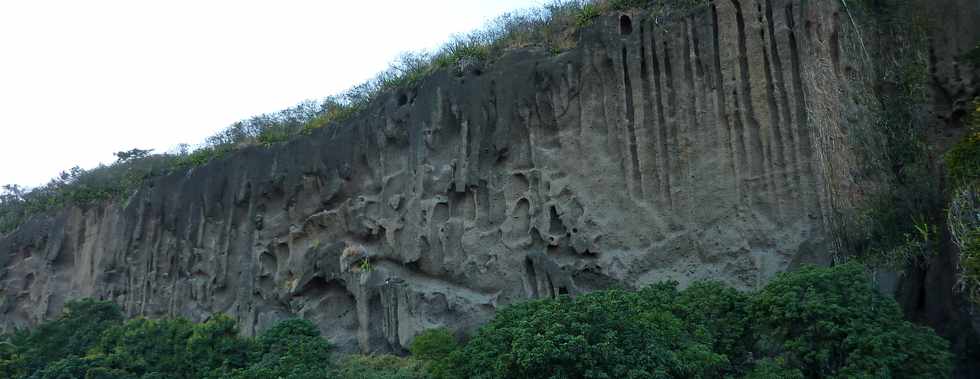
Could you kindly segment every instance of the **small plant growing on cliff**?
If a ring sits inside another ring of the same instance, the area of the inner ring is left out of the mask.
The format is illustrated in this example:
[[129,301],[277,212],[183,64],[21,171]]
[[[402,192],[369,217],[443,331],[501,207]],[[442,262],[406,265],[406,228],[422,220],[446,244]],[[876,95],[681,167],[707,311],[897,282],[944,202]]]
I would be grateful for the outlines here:
[[593,20],[601,15],[601,11],[597,5],[592,3],[583,5],[581,9],[576,16],[576,26],[580,28],[590,25],[593,21]]
[[359,268],[360,272],[370,272],[374,270],[374,267],[370,260],[366,259],[362,259],[359,264]]

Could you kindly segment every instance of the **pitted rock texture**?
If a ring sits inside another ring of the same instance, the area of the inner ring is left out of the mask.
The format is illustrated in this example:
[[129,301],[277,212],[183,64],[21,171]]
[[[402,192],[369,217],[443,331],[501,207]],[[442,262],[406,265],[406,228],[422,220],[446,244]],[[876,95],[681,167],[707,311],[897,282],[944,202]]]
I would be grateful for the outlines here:
[[55,216],[36,219],[0,240],[0,324],[7,329],[26,326],[56,315],[69,298],[92,297],[117,301],[130,316],[183,316],[199,321],[218,311],[237,317],[244,333],[253,334],[283,318],[299,316],[313,321],[343,350],[402,352],[420,330],[444,325],[468,333],[490,318],[498,307],[521,300],[574,294],[615,286],[637,287],[663,280],[719,279],[741,288],[758,288],[778,272],[805,262],[828,262],[835,248],[830,232],[834,210],[848,204],[853,156],[843,143],[850,87],[846,76],[853,62],[840,40],[848,34],[835,1],[725,0],[693,11],[654,18],[631,14],[603,17],[580,34],[578,48],[562,53],[517,48],[492,63],[470,62],[433,74],[416,87],[387,95],[347,123],[271,148],[252,147],[185,173],[161,177],[125,199],[91,209],[68,209]]

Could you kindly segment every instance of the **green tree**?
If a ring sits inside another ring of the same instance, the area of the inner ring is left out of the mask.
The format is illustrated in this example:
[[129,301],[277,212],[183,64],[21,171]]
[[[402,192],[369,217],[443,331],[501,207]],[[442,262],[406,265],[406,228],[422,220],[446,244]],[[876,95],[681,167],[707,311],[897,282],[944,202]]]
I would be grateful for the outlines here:
[[414,358],[424,363],[425,368],[435,377],[440,378],[447,376],[449,371],[447,360],[450,355],[460,347],[452,332],[446,328],[436,328],[427,330],[416,336],[412,342],[409,350]]
[[436,328],[424,331],[415,337],[410,347],[410,351],[415,358],[423,360],[434,361],[443,359],[459,347],[451,331],[446,328]]
[[73,356],[53,362],[41,368],[37,374],[32,376],[32,378],[43,379],[71,379],[84,378],[87,372],[92,367],[91,363],[77,356]]
[[171,377],[182,378],[194,377],[194,368],[187,363],[192,359],[188,354],[187,343],[193,331],[193,324],[185,319],[168,319],[156,320],[137,318],[105,331],[98,345],[90,353],[104,360],[106,366],[122,370],[139,376],[156,372],[168,373]]
[[100,340],[102,333],[106,330],[121,323],[123,318],[122,314],[118,306],[111,302],[88,299],[69,301],[65,306],[63,314],[58,318],[50,322],[43,323],[29,333],[20,336],[15,343],[19,351],[19,355],[25,358],[24,367],[29,373],[38,371],[51,362],[55,362],[70,357],[81,357]]
[[71,356],[49,364],[29,378],[33,379],[136,379],[140,376],[134,375],[124,370],[108,367],[106,362],[98,357],[84,357]]
[[113,154],[117,157],[118,162],[126,162],[130,161],[144,158],[148,156],[153,150],[146,150],[136,148],[126,151],[120,151]]
[[748,379],[804,379],[803,373],[799,369],[795,368],[789,367],[783,359],[763,359],[758,361],[751,371],[743,378]]
[[637,292],[614,290],[596,292],[572,298],[564,296],[554,300],[535,301],[514,305],[502,310],[461,349],[450,355],[450,377],[466,378],[657,378],[680,377],[695,378],[716,377],[727,363],[725,357],[712,351],[707,338],[689,332],[682,321],[669,312],[670,303],[662,300],[676,298],[675,283],[666,283]]
[[388,355],[369,356],[363,355],[352,355],[341,359],[338,366],[332,373],[331,378],[354,379],[425,379],[431,377],[422,363],[412,358],[405,358]]
[[247,368],[235,371],[234,377],[239,378],[257,379],[268,378],[299,379],[310,379],[331,378],[331,371],[333,367],[330,355],[331,346],[328,341],[322,338],[318,329],[311,322],[301,319],[289,319],[278,323],[258,337],[258,341],[260,358]]
[[749,296],[739,291],[718,282],[697,282],[680,292],[673,301],[673,311],[676,316],[689,324],[693,333],[707,333],[712,343],[711,347],[714,351],[727,357],[730,367],[725,371],[729,374],[743,373],[750,366],[755,337],[752,331],[749,315]]
[[797,271],[781,274],[754,297],[751,306],[751,318],[756,327],[763,353],[784,359],[788,367],[797,368],[808,378],[888,377],[893,378],[941,378],[950,376],[952,365],[947,342],[935,334],[931,329],[914,325],[904,320],[897,304],[893,299],[883,297],[873,288],[863,267],[854,263],[831,268],[805,267]]
[[233,370],[248,366],[250,356],[254,348],[250,341],[239,338],[239,330],[235,319],[223,314],[218,314],[205,322],[194,325],[186,344],[187,364],[191,365],[194,369],[196,377],[222,377]]

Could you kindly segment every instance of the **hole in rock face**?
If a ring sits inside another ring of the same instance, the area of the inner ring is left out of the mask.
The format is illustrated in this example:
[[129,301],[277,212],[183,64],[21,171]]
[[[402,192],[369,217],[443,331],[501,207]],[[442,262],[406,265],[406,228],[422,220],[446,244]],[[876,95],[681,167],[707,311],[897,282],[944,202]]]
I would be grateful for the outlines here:
[[620,17],[620,31],[622,35],[627,35],[631,34],[633,29],[632,24],[631,18],[625,14]]
[[296,296],[309,295],[315,297],[320,297],[329,291],[333,283],[327,281],[321,277],[318,276],[313,278],[300,289],[295,295]]
[[405,94],[400,94],[398,98],[398,105],[401,106],[406,105],[408,101],[408,96]]
[[963,109],[957,109],[952,113],[951,118],[951,120],[954,125],[960,125],[961,120],[967,115],[965,110]]
[[558,289],[558,294],[561,295],[568,295],[569,293],[567,287],[561,286]]

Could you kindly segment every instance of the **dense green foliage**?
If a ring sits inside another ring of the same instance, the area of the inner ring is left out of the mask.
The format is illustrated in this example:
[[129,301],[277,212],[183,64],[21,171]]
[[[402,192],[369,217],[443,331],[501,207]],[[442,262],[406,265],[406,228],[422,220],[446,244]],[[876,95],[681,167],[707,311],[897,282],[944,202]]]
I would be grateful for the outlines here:
[[857,377],[926,378],[947,377],[950,371],[950,356],[947,342],[934,334],[931,329],[914,325],[904,320],[896,302],[892,299],[881,296],[871,285],[863,268],[856,265],[845,265],[830,269],[807,267],[791,274],[782,274],[756,295],[750,307],[750,317],[759,336],[761,352],[768,356],[784,358],[788,366],[801,370],[806,378],[853,378]]
[[322,378],[332,369],[329,342],[319,337],[319,331],[307,321],[285,320],[254,340],[240,337],[235,320],[220,314],[203,323],[195,324],[183,319],[154,320],[138,318],[124,322],[119,308],[112,303],[89,300],[67,303],[64,315],[55,320],[47,322],[30,331],[21,331],[4,337],[0,351],[0,376],[7,378],[34,378],[41,379],[76,378]]
[[437,361],[448,357],[452,352],[458,348],[456,340],[451,331],[445,328],[428,329],[414,338],[410,350],[411,354],[418,359],[429,361]]
[[614,290],[597,292],[573,298],[564,297],[554,300],[528,302],[510,307],[502,311],[459,351],[451,354],[451,378],[594,378],[607,377],[630,378],[702,378],[719,377],[729,363],[726,357],[711,349],[712,339],[710,335],[677,317],[670,309],[678,295],[673,283],[665,283],[636,292]]
[[244,379],[280,378],[311,379],[328,377],[327,373],[332,369],[332,363],[329,358],[331,346],[325,339],[321,338],[319,330],[309,321],[296,319],[281,322],[264,333],[257,339],[258,347],[257,352],[260,358],[249,367],[235,372],[233,377]]
[[828,269],[810,267],[780,276],[759,293],[745,294],[711,283],[699,283],[679,292],[672,283],[663,283],[635,292],[615,290],[516,305],[504,310],[461,349],[449,355],[450,368],[447,377],[460,378],[659,378],[679,377],[814,378],[835,377],[914,378],[938,378],[950,376],[951,364],[948,343],[929,329],[904,321],[894,300],[882,297],[873,289],[862,266],[846,265]]
[[98,343],[103,332],[122,322],[123,318],[119,308],[115,304],[90,300],[81,300],[66,304],[65,310],[61,316],[54,321],[45,323],[30,332],[21,331],[7,337],[6,341],[0,342],[5,348],[0,353],[0,377],[18,377],[19,374],[36,372],[51,363],[73,356],[81,356]]
[[358,355],[352,355],[341,359],[338,363],[338,367],[333,373],[332,378],[353,379],[426,379],[432,377],[427,366],[415,359],[398,357],[389,355],[370,356]]
[[151,320],[139,318],[123,322],[118,308],[110,303],[88,300],[69,303],[63,316],[31,330],[0,337],[0,376],[14,378],[236,378],[240,379],[289,378],[419,379],[424,378],[901,378],[941,378],[950,376],[951,360],[947,343],[930,329],[904,321],[895,301],[876,292],[861,265],[845,265],[832,268],[807,267],[780,275],[758,293],[744,293],[713,282],[695,283],[681,291],[674,282],[659,283],[638,291],[604,290],[578,296],[526,302],[507,307],[462,346],[448,329],[432,329],[417,336],[411,347],[412,357],[364,356],[331,357],[330,346],[311,322],[295,319],[282,321],[255,338],[240,337],[233,320],[221,314],[199,324],[180,319]]

